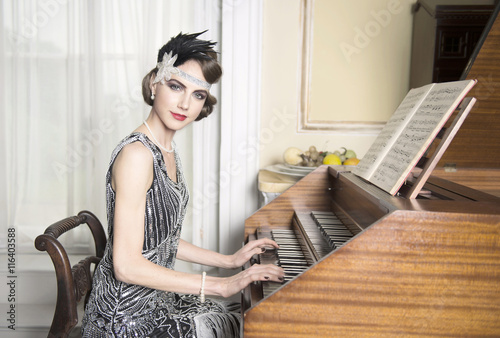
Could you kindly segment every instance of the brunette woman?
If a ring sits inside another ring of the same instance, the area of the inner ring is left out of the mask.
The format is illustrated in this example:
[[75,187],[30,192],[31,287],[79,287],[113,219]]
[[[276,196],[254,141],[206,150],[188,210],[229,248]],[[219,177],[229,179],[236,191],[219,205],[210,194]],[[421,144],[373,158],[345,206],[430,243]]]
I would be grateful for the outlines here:
[[228,297],[237,293],[252,282],[267,280],[281,282],[285,273],[275,265],[255,265],[230,277],[222,278],[174,271],[174,264],[177,259],[209,266],[232,269],[240,267],[254,255],[267,246],[277,247],[276,243],[268,239],[250,242],[233,255],[224,255],[198,247],[180,239],[181,228],[187,208],[189,195],[174,137],[176,131],[211,114],[216,100],[210,93],[210,86],[219,80],[222,74],[213,42],[198,39],[199,34],[178,34],[159,50],[156,67],[146,75],[143,81],[143,94],[145,102],[153,107],[144,123],[122,140],[113,152],[106,178],[108,222],[108,241],[104,257],[96,269],[91,296],[87,305],[82,327],[83,337],[238,337],[240,322],[239,306],[230,306],[226,303],[212,299],[206,296]]

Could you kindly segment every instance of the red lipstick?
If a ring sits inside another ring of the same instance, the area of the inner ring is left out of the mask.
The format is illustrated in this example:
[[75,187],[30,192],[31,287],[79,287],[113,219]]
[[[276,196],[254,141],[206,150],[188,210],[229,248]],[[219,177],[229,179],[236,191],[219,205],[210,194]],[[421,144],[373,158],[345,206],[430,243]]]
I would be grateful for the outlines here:
[[173,117],[177,120],[182,121],[184,121],[187,117],[187,116],[179,114],[176,114],[172,112]]

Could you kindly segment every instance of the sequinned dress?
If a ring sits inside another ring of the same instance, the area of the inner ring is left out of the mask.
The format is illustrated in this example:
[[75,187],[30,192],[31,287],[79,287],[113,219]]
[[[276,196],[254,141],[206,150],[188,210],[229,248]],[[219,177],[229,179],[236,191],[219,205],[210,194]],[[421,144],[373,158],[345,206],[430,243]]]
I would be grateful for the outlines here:
[[113,221],[115,202],[115,193],[111,185],[111,172],[114,161],[124,146],[134,142],[140,142],[152,152],[153,168],[153,183],[147,192],[144,225],[144,239],[142,253],[146,259],[173,270],[180,236],[181,228],[189,198],[187,187],[182,171],[179,155],[175,152],[177,183],[168,177],[163,156],[159,148],[143,133],[132,133],[120,142],[113,152],[106,178],[107,213],[108,223],[108,241],[103,258],[97,267],[93,280],[93,289],[86,307],[82,325],[82,337],[238,337],[240,317],[237,306],[209,299],[202,304],[197,295],[187,295],[162,291],[118,281],[114,276],[112,255],[113,235]]

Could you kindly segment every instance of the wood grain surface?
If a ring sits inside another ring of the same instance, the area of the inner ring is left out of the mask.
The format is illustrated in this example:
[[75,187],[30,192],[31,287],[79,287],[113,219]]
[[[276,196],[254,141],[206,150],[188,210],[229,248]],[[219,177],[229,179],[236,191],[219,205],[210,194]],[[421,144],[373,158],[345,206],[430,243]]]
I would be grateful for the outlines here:
[[335,251],[294,280],[247,312],[244,318],[244,337],[256,337],[411,336],[499,336],[500,330],[500,216],[450,213],[409,211],[395,211],[374,224],[343,247]]
[[245,222],[245,239],[249,233],[253,233],[260,227],[267,227],[271,225],[275,228],[283,227],[290,228],[294,211],[309,210],[328,210],[330,201],[326,198],[328,190],[328,176],[327,174],[328,166],[321,166],[303,178],[294,185],[293,189],[289,189],[273,200],[271,204],[264,206],[248,218]]
[[458,168],[500,168],[500,50],[500,20],[498,16],[499,4],[492,18],[493,22],[482,45],[465,78],[478,80],[478,82],[468,95],[477,99],[476,103],[462,126],[440,161],[440,167],[452,163]]

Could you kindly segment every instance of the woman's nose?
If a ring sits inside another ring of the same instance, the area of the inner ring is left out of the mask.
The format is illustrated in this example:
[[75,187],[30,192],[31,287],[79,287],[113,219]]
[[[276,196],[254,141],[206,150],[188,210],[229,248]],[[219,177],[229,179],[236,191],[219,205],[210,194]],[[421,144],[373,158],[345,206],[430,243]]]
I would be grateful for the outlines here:
[[181,109],[186,110],[189,108],[189,99],[190,99],[189,95],[185,95],[187,94],[184,95],[183,94],[178,103],[178,107]]

